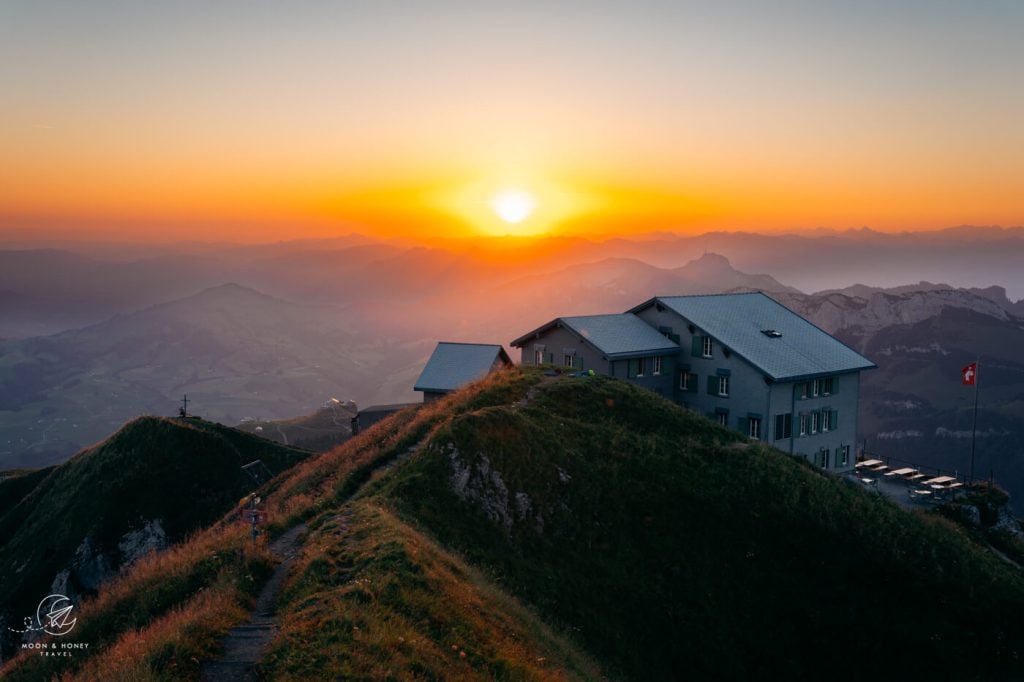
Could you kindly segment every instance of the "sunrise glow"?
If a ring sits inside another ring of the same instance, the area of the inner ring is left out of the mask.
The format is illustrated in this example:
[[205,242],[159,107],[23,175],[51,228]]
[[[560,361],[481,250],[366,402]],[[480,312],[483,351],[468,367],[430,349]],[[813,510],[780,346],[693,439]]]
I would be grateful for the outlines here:
[[503,190],[494,196],[489,204],[499,218],[505,222],[514,225],[521,223],[533,213],[536,207],[536,200],[528,191],[512,188]]
[[[966,15],[945,6],[918,17],[881,3],[867,12],[853,2],[772,10],[753,2],[734,15],[728,6],[663,3],[594,7],[563,3],[493,7],[440,2],[400,11],[386,3],[319,3],[232,14],[230,32],[188,2],[129,12],[120,3],[104,3],[80,16],[39,2],[6,5],[0,23],[0,60],[22,66],[0,73],[6,109],[0,128],[0,231],[44,229],[158,240],[171,225],[175,237],[256,241],[360,233],[422,240],[481,235],[614,234],[869,227],[883,231],[933,229],[957,224],[1024,224],[1024,200],[1018,186],[1024,167],[1024,92],[1017,85],[1024,48],[1013,31],[1021,20],[1019,5],[975,6]],[[99,45],[81,21],[119,27],[117,42]]]

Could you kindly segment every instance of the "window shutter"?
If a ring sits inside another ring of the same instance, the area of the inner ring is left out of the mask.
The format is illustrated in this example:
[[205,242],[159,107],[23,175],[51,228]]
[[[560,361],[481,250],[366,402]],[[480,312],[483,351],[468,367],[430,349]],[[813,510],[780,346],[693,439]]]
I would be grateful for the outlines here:
[[717,395],[718,391],[718,377],[713,375],[709,375],[707,379],[707,393],[710,395]]
[[575,369],[579,370],[583,370],[583,361],[582,356],[577,355],[573,357],[572,365]]
[[692,337],[691,352],[692,356],[697,357],[701,357],[703,353],[703,337],[696,335]]
[[836,376],[832,378],[832,389],[831,394],[836,394],[839,392],[840,376]]
[[553,364],[554,362],[554,354],[555,353],[551,352],[547,354],[547,363],[549,364]]
[[833,431],[838,429],[838,410],[831,410],[831,428]]
[[638,366],[638,359],[629,359],[627,362],[627,377],[631,378],[637,376]]
[[745,417],[740,417],[738,420],[738,430],[745,436],[749,435],[749,418]]
[[698,383],[699,385],[699,376],[694,373],[690,375],[689,385],[689,392],[694,393],[699,393]]

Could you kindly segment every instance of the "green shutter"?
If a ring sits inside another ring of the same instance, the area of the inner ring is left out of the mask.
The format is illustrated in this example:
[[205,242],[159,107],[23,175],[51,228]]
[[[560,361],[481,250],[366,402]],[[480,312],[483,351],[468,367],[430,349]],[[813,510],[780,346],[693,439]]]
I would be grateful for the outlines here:
[[668,339],[678,344],[680,343],[680,335],[671,333],[670,332],[667,336]]
[[699,381],[699,376],[695,373],[690,373],[690,380],[688,384],[689,389],[688,389],[690,393],[698,393],[699,391],[698,387]]
[[738,430],[745,436],[749,435],[749,418],[745,417],[740,417],[738,420]]
[[582,356],[577,355],[573,357],[572,364],[573,368],[579,370],[583,370],[583,361]]
[[838,429],[838,410],[831,410],[831,428],[833,431]]
[[627,362],[627,377],[631,378],[636,376],[638,371],[638,359],[629,359]]
[[554,353],[552,352],[547,354],[547,358],[546,362],[549,364],[554,364]]
[[839,391],[840,376],[835,376],[832,380],[832,394],[837,394]]
[[707,393],[710,395],[717,395],[718,391],[718,377],[713,375],[709,375],[707,379]]
[[701,336],[696,335],[692,337],[691,349],[691,353],[693,357],[702,357],[702,348],[703,340]]

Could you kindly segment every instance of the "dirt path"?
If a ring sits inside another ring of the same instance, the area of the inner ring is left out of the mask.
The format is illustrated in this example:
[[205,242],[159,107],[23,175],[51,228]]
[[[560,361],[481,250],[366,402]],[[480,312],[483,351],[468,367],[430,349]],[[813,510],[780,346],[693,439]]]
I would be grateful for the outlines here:
[[203,665],[201,673],[202,679],[214,682],[237,682],[258,680],[254,671],[254,666],[261,656],[264,649],[277,633],[278,627],[274,614],[275,605],[286,576],[300,551],[299,538],[307,529],[306,524],[300,523],[287,531],[270,544],[272,554],[281,560],[272,575],[259,594],[255,608],[248,622],[231,630],[225,638],[225,651],[219,660]]
[[[201,671],[202,680],[212,682],[257,682],[260,678],[256,675],[255,668],[266,647],[279,631],[279,625],[274,613],[276,604],[288,572],[301,551],[299,538],[308,528],[304,522],[292,527],[271,543],[270,549],[274,557],[281,560],[259,594],[255,608],[248,622],[231,630],[225,638],[224,654],[218,659],[203,665]],[[409,457],[426,442],[424,438],[393,459],[377,467],[371,474],[370,481],[376,480],[381,475]],[[347,530],[347,523],[342,523],[341,528]]]

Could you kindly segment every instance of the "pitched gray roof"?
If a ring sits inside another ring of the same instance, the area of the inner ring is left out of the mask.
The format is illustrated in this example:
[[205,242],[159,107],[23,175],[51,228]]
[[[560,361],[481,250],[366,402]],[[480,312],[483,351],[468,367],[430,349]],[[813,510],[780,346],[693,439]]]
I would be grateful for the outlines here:
[[659,352],[674,353],[679,351],[680,346],[631,313],[601,315],[560,317],[514,341],[511,345],[520,347],[534,337],[559,324],[571,330],[588,341],[592,345],[609,358],[654,354]]
[[[658,302],[673,310],[710,336],[776,380],[795,379],[806,376],[861,370],[876,367],[872,362],[794,312],[762,293],[656,297],[632,310],[637,311]],[[770,337],[763,330],[775,330],[780,336]]]
[[500,356],[507,365],[512,363],[501,345],[446,342],[439,342],[413,388],[418,391],[452,391],[486,375]]

